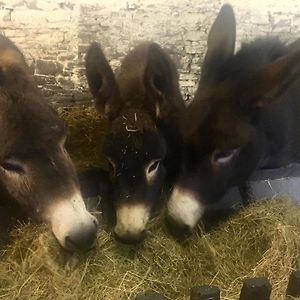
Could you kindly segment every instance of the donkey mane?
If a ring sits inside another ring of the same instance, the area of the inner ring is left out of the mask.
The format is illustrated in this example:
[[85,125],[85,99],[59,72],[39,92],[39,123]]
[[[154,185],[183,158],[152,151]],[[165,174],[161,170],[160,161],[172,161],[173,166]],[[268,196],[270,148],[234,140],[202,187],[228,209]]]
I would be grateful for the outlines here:
[[[234,100],[236,105],[235,108],[241,112],[242,107],[240,105],[243,100],[243,93],[252,89],[252,77],[265,66],[288,54],[288,46],[283,43],[278,37],[264,37],[262,38],[258,38],[253,41],[243,43],[241,47],[236,54],[228,58],[224,63],[217,67],[207,71],[207,73],[203,79],[203,83],[200,81],[203,86],[197,90],[195,97],[194,106],[198,106],[198,109],[193,108],[197,116],[195,124],[191,127],[194,129],[190,131],[185,128],[186,126],[190,127],[191,125],[185,118],[183,121],[184,135],[188,135],[196,129],[195,125],[205,121],[205,117],[209,114],[215,105],[214,101],[219,101],[219,99],[213,97],[218,94],[227,93],[230,88],[230,94],[233,96],[228,98],[228,101]],[[206,88],[206,82],[215,83],[225,83],[225,90],[222,92],[222,87],[218,87],[219,89],[217,94],[215,86],[212,90],[212,87]],[[207,94],[209,99],[212,95],[211,101],[206,101],[206,97],[202,97]],[[226,99],[222,99],[222,101],[227,101]],[[202,111],[199,115],[198,111]],[[247,107],[242,103],[244,107]]]
[[[282,42],[276,37],[268,37],[266,38],[258,38],[251,42],[243,43],[240,50],[233,56],[227,60],[215,74],[217,80],[224,80],[229,78],[232,79],[243,80],[244,76],[259,70],[263,66],[283,56],[287,53],[286,45]],[[238,75],[238,77],[234,77]]]

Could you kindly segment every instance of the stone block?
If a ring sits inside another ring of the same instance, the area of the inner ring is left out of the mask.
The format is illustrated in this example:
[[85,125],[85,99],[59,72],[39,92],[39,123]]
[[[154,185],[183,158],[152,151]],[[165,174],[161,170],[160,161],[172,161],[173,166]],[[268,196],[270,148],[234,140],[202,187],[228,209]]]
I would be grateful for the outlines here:
[[36,74],[51,75],[56,75],[62,73],[63,69],[63,65],[60,63],[55,61],[49,60],[38,59],[36,62]]

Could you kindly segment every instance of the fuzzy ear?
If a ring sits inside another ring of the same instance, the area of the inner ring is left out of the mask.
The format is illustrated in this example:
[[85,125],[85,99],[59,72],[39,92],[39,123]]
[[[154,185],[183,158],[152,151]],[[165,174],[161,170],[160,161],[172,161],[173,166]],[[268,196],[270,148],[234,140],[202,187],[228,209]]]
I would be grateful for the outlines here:
[[174,99],[179,92],[178,81],[178,76],[177,71],[172,61],[168,55],[159,45],[155,43],[150,43],[148,49],[146,61],[146,66],[144,76],[144,81],[146,90],[147,98],[147,103],[144,103],[152,113],[158,118],[162,117],[168,114],[170,106],[170,101],[174,101]]
[[218,67],[220,66],[229,58],[234,54],[235,43],[236,37],[236,25],[234,13],[232,7],[228,4],[222,5],[222,7],[216,19],[211,28],[208,36],[207,45],[207,50],[202,67],[202,75],[201,77],[205,79],[215,72]]
[[300,79],[300,50],[296,51],[292,50],[291,52],[264,67],[253,75],[248,81],[244,92],[245,96],[244,99],[253,107],[262,107],[266,105],[270,102],[275,98],[282,94],[296,79]]
[[107,118],[112,119],[116,114],[120,107],[121,102],[120,99],[119,91],[113,72],[106,59],[103,53],[99,44],[94,42],[90,46],[87,52],[85,62],[86,72],[89,88],[95,100],[96,109]]
[[21,83],[25,80],[23,74],[28,72],[28,67],[24,57],[22,53],[11,40],[0,34],[0,86],[4,86],[9,87],[12,83],[15,87],[17,83]]

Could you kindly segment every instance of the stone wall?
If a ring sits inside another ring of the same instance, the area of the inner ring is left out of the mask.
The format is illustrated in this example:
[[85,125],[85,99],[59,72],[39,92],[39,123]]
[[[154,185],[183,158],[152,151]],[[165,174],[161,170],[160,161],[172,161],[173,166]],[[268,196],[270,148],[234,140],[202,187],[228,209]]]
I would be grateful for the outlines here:
[[197,86],[201,64],[206,46],[207,33],[217,13],[224,2],[229,2],[234,6],[237,22],[237,48],[243,40],[250,40],[256,36],[267,35],[278,35],[284,40],[293,40],[300,36],[300,0],[233,0],[229,1],[217,0],[126,0],[103,0],[99,1],[91,0],[0,0],[0,27],[3,34],[12,39],[23,51],[34,75],[45,96],[55,105],[71,105],[81,103],[90,103],[91,97],[87,89],[83,60],[86,49],[91,41],[95,40],[101,43],[105,53],[114,69],[120,65],[120,61],[133,46],[140,41],[147,40],[153,40],[159,43],[168,50],[178,67],[180,75],[180,85],[185,99],[190,100]]

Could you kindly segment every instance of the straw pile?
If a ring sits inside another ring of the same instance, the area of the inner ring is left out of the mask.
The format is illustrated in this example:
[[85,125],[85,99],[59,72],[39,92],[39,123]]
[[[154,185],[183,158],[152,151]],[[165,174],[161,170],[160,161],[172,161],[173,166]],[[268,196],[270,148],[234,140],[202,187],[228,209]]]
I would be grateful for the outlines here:
[[67,122],[69,130],[69,135],[66,143],[66,147],[76,166],[79,171],[93,167],[106,167],[106,161],[103,156],[101,151],[105,136],[106,136],[108,125],[104,119],[100,117],[93,107],[76,106],[78,107],[64,108],[58,108],[58,112]]
[[62,250],[46,227],[28,224],[13,231],[14,242],[2,253],[0,263],[0,294],[2,299],[103,299],[107,300],[124,299],[134,299],[136,294],[148,291],[161,292],[170,299],[188,299],[189,288],[197,284],[213,284],[222,288],[222,299],[237,299],[243,278],[255,276],[268,276],[273,286],[272,299],[284,299],[288,276],[293,269],[298,267],[300,248],[300,209],[291,205],[286,201],[273,201],[254,205],[211,232],[204,234],[197,233],[187,242],[180,244],[173,240],[166,232],[162,223],[157,219],[152,225],[152,236],[142,245],[137,248],[127,247],[117,244],[108,232],[100,231],[95,249],[85,254],[72,255]]
[[[99,231],[96,246],[87,254],[72,254],[61,249],[47,227],[30,224],[21,225],[12,232],[13,241],[0,253],[0,299],[103,299],[107,300],[126,299],[134,299],[137,294],[149,291],[162,292],[168,299],[189,300],[189,288],[197,284],[214,284],[222,289],[222,299],[237,299],[244,277],[267,276],[273,285],[272,300],[285,299],[285,291],[290,272],[299,267],[300,247],[300,208],[285,200],[271,200],[254,204],[210,232],[204,233],[199,230],[190,240],[180,244],[170,237],[165,228],[163,220],[158,219],[153,221],[150,227],[152,234],[144,243],[136,248],[121,245],[114,241],[110,233],[103,230]],[[88,139],[93,137],[86,126],[80,133]],[[87,167],[91,162],[79,161],[80,167]],[[85,155],[74,152],[74,157],[83,159]],[[77,140],[69,143],[82,149]],[[87,123],[91,124],[89,118],[92,116],[87,113]],[[92,157],[101,162],[101,157]],[[97,134],[102,130],[100,125]]]

